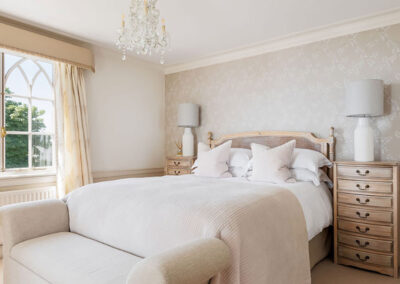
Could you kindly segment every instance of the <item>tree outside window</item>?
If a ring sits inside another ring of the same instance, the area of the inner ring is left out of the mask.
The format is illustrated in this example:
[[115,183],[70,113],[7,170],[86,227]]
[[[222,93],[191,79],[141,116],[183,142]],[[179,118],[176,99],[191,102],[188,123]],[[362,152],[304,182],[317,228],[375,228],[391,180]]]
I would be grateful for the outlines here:
[[52,63],[43,62],[36,60],[8,54],[2,54],[2,58],[3,70],[5,70],[5,82],[0,82],[5,85],[3,94],[4,111],[2,125],[5,129],[7,134],[2,140],[3,153],[2,162],[3,170],[12,169],[22,169],[48,168],[54,166],[54,149],[53,145],[55,128],[54,105],[54,93],[52,83]]

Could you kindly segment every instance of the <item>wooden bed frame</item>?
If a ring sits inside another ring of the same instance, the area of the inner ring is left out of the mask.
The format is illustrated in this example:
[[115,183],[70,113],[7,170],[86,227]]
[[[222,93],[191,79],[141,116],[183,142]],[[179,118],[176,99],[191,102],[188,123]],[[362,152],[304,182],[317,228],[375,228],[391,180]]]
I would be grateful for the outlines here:
[[[275,147],[283,144],[291,140],[296,140],[296,147],[301,148],[314,150],[320,152],[326,156],[330,161],[335,162],[335,143],[334,128],[330,127],[330,136],[327,138],[318,138],[313,133],[309,132],[276,131],[260,131],[248,132],[226,135],[214,140],[212,132],[208,132],[208,143],[211,149],[229,140],[232,140],[232,148],[250,148],[251,143],[256,143],[270,146],[271,147]],[[328,172],[330,178],[333,179],[333,172],[331,167]]]

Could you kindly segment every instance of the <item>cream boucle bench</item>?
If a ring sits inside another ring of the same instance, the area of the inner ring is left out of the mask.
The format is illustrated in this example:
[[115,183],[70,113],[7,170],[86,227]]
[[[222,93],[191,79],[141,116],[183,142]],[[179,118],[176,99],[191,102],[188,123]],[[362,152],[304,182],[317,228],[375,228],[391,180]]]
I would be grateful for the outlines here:
[[217,239],[203,239],[194,241],[145,259],[69,231],[69,218],[67,206],[63,201],[54,200],[18,204],[6,206],[0,209],[0,218],[3,231],[4,277],[4,284],[39,284],[46,283],[69,284],[73,283],[98,284],[106,283],[115,284],[123,283],[132,284],[205,284],[220,271],[228,267],[230,263],[230,252],[228,247],[221,241]]

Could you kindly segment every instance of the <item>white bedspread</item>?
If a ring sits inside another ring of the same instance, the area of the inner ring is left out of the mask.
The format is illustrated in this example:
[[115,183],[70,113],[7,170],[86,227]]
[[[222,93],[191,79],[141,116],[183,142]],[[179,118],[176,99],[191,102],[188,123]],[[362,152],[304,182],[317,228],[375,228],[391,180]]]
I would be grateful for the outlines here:
[[310,183],[284,184],[285,188],[263,183],[251,183],[245,180],[235,179],[216,179],[189,175],[177,177],[170,176],[154,178],[129,179],[93,184],[80,188],[65,198],[69,209],[71,231],[99,241],[142,257],[147,257],[195,239],[207,237],[216,237],[225,241],[231,249],[233,256],[233,263],[230,269],[223,272],[214,279],[212,283],[221,284],[310,283],[310,276],[307,235],[312,238],[330,224],[332,211],[329,192],[325,186],[316,187]]
[[[288,183],[281,185],[290,191],[296,196],[302,207],[307,226],[308,238],[310,240],[320,233],[324,229],[333,224],[332,195],[326,184],[322,182],[319,186],[315,186],[312,182],[297,182],[295,183]],[[245,178],[227,178],[223,180],[234,182],[243,182],[259,184],[271,185],[273,184],[262,182],[252,182]]]

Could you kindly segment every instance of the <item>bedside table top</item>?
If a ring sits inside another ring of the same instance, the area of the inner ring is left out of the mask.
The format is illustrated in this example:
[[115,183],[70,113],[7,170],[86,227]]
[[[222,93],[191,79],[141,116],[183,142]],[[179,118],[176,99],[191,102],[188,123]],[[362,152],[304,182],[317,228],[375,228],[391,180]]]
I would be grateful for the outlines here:
[[176,159],[174,160],[179,159],[194,159],[197,157],[195,156],[168,156],[167,159]]
[[394,166],[399,165],[400,162],[398,161],[376,161],[368,162],[350,161],[336,161],[333,163],[341,165],[357,165],[376,166]]

